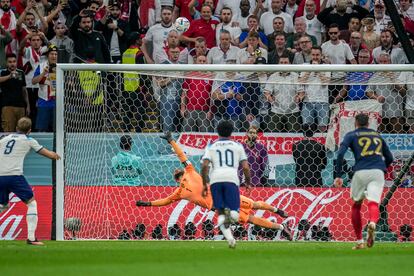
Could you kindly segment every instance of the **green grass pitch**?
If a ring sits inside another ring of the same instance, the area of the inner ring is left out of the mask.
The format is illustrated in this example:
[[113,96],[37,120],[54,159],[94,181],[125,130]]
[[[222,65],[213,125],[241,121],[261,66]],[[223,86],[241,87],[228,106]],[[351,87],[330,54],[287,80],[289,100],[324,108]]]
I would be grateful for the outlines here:
[[247,275],[251,276],[274,275],[301,275],[306,276],[311,275],[352,276],[361,275],[368,276],[393,275],[391,276],[414,275],[414,243],[376,243],[374,248],[356,251],[351,250],[352,243],[276,242],[239,242],[235,250],[229,249],[225,242],[203,241],[73,241],[62,242],[47,241],[43,247],[30,246],[21,241],[0,241],[0,275],[111,275],[138,275],[142,276],[165,275],[207,275],[211,276],[224,275]]

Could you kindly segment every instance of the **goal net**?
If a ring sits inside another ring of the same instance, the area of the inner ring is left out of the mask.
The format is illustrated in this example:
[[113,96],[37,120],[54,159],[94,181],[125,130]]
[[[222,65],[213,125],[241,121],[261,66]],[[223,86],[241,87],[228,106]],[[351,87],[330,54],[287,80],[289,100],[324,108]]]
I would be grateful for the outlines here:
[[[178,186],[173,177],[174,169],[184,167],[170,145],[159,136],[169,130],[194,167],[200,172],[200,160],[206,146],[217,138],[215,127],[221,119],[231,120],[235,128],[233,138],[245,145],[251,170],[253,188],[248,197],[255,201],[262,201],[286,211],[290,217],[282,218],[266,210],[247,209],[244,222],[233,226],[236,237],[247,240],[285,240],[281,231],[265,229],[246,222],[250,215],[289,225],[296,240],[351,241],[355,240],[351,224],[350,182],[354,160],[350,151],[346,155],[342,169],[345,188],[333,188],[333,181],[336,151],[345,134],[354,128],[355,115],[363,111],[370,116],[370,127],[380,131],[396,159],[386,174],[386,187],[383,195],[390,199],[383,206],[377,236],[379,240],[392,241],[408,239],[414,224],[414,192],[413,185],[414,167],[410,166],[400,181],[394,181],[414,149],[414,67],[410,65],[371,65],[365,66],[343,65],[274,65],[136,65],[60,64],[58,68],[57,123],[57,150],[64,159],[57,167],[57,205],[56,209],[57,239],[221,239],[220,232],[212,227],[216,222],[214,213],[185,200],[179,200]],[[159,207],[136,207],[136,200],[148,202],[172,197],[174,203]],[[368,218],[367,209],[363,207],[364,225]]]

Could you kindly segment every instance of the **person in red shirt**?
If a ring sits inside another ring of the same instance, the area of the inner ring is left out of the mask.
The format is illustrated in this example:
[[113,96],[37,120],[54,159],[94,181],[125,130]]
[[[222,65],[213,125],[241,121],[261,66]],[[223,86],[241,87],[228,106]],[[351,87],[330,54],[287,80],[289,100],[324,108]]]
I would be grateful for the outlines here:
[[[210,93],[212,86],[212,80],[209,80],[205,73],[200,74],[200,72],[191,72],[191,74],[196,75],[197,78],[187,78],[183,84],[183,92],[181,96],[181,104],[180,111],[181,115],[184,119],[183,126],[184,131],[191,131],[210,132],[212,129],[210,122],[212,118],[212,114],[210,110]],[[196,64],[207,64],[207,56],[201,55],[196,58]]]
[[181,35],[180,40],[186,43],[191,43],[191,48],[193,48],[195,42],[198,37],[204,37],[206,40],[207,47],[210,48],[214,47],[216,44],[216,27],[219,21],[212,19],[212,9],[209,5],[204,5],[201,10],[201,19],[193,20],[191,23],[190,27],[186,32]]

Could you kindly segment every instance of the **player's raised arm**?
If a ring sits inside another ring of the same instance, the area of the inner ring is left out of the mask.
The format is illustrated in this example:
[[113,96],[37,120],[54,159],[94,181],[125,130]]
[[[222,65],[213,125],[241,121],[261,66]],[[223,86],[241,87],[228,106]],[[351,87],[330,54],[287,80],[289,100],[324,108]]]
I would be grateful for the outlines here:
[[55,152],[49,150],[45,148],[43,148],[36,153],[39,153],[41,155],[42,155],[50,159],[55,160],[60,160],[60,156]]
[[177,155],[181,163],[186,167],[191,164],[188,160],[188,158],[183,151],[176,142],[173,138],[171,132],[168,131],[163,135],[160,136],[160,138],[166,140],[172,147],[174,151]]

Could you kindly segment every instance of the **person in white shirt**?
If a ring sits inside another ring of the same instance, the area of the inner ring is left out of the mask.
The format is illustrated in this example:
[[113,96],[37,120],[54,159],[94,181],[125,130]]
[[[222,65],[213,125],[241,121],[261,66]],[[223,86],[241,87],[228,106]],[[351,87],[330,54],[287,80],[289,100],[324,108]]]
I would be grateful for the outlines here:
[[325,33],[325,28],[323,24],[318,20],[316,15],[315,13],[316,9],[316,5],[314,0],[307,0],[305,6],[305,15],[301,17],[299,17],[304,19],[306,24],[306,33],[313,36],[317,39],[317,45],[321,45],[321,42],[324,41]]
[[161,22],[150,27],[145,36],[143,40],[142,48],[142,52],[143,52],[147,63],[154,63],[153,56],[150,51],[152,48],[152,53],[156,53],[158,51],[162,51],[162,48],[166,46],[166,42],[169,32],[173,29],[172,22],[172,7],[166,6],[162,8],[161,15]]
[[325,42],[321,46],[323,55],[328,57],[331,64],[346,64],[346,60],[353,64],[357,63],[349,45],[343,41],[339,40],[339,27],[335,24],[331,24],[328,33],[331,39]]
[[[328,83],[330,82],[331,72],[303,72],[299,79],[299,83],[303,83],[303,91],[299,92],[298,97],[303,101],[303,105],[301,113],[304,126],[310,126],[314,124],[318,125],[321,132],[325,132],[329,123],[329,98]],[[312,47],[311,53],[312,59],[311,64],[315,64],[315,66],[322,63],[322,51],[320,47]]]
[[384,52],[388,53],[391,57],[391,63],[394,64],[403,64],[408,63],[408,61],[405,53],[404,50],[398,47],[394,46],[392,32],[389,30],[384,30],[381,32],[380,39],[380,46],[377,47],[372,50],[372,55],[375,63],[379,63],[378,59],[381,53]]
[[231,45],[231,36],[230,32],[226,30],[222,30],[220,36],[220,43],[218,46],[211,48],[207,55],[208,63],[211,64],[224,64],[229,60],[235,60],[237,59],[237,55],[240,49],[240,48]]
[[[298,132],[300,129],[300,113],[298,103],[298,94],[301,90],[298,84],[299,75],[295,72],[276,72],[271,75],[265,86],[264,93],[267,102],[271,103],[271,109],[266,120],[267,124],[267,131],[272,132]],[[290,64],[289,57],[286,55],[282,55],[279,59],[279,64]]]
[[298,9],[298,5],[296,4],[296,0],[287,0],[285,5],[284,7],[284,11],[293,17],[294,17],[296,12]]
[[11,134],[5,137],[0,140],[0,171],[0,214],[8,209],[9,194],[13,193],[22,201],[27,205],[27,229],[28,235],[27,244],[34,245],[42,245],[44,244],[36,239],[35,234],[38,220],[37,203],[34,197],[33,191],[23,175],[23,163],[28,152],[32,149],[36,152],[52,160],[59,160],[60,156],[56,153],[47,149],[42,146],[34,139],[26,136],[30,134],[32,124],[30,118],[24,117],[18,121],[16,129],[17,133]]
[[284,1],[280,0],[272,0],[271,4],[272,10],[266,12],[261,15],[260,21],[260,25],[266,35],[270,34],[274,31],[273,26],[273,19],[277,16],[282,17],[284,20],[285,25],[284,30],[287,33],[292,33],[294,30],[292,16],[287,13],[281,11],[282,6]]
[[375,25],[374,29],[377,34],[379,34],[388,27],[388,24],[391,20],[389,16],[385,14],[386,9],[384,4],[382,0],[376,0],[374,6],[374,11]]
[[239,39],[241,32],[241,31],[240,27],[232,26],[234,25],[232,21],[233,17],[233,14],[231,9],[227,7],[224,7],[221,11],[221,17],[222,23],[219,23],[216,28],[216,37],[217,45],[219,44],[220,34],[222,30],[228,30],[231,35],[231,44],[235,46],[239,46]]
[[240,183],[238,172],[239,166],[241,166],[245,177],[245,186],[248,191],[251,185],[251,179],[249,166],[246,153],[243,147],[240,143],[231,140],[230,137],[233,131],[233,125],[231,121],[223,120],[217,125],[217,132],[220,138],[206,147],[205,153],[202,159],[202,163],[201,174],[203,182],[203,197],[207,195],[209,182],[214,208],[219,213],[217,224],[229,244],[229,248],[235,248],[236,242],[229,227],[231,222],[236,223],[239,219],[240,197],[239,187]]

